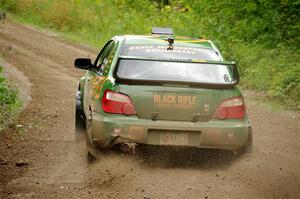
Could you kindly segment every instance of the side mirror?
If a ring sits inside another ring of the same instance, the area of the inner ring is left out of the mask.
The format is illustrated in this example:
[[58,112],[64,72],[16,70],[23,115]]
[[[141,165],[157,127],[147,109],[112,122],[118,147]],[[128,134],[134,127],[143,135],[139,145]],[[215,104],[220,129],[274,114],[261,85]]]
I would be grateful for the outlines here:
[[88,70],[91,69],[92,65],[91,59],[87,58],[77,58],[74,63],[74,65],[76,68]]

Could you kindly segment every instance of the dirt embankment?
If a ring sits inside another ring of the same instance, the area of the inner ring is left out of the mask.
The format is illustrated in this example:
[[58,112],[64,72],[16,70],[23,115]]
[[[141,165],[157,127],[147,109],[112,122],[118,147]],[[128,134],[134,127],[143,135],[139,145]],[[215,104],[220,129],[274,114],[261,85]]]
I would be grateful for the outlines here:
[[[283,112],[275,112],[251,102],[247,96],[249,115],[252,121],[254,134],[254,154],[237,157],[233,157],[226,153],[213,152],[202,150],[176,150],[171,151],[153,150],[143,151],[134,156],[123,155],[116,153],[107,154],[104,159],[91,166],[86,163],[85,156],[84,144],[75,142],[74,135],[74,95],[78,79],[84,72],[73,69],[73,60],[77,57],[95,57],[96,51],[82,46],[70,44],[47,32],[40,32],[30,27],[7,21],[0,25],[0,52],[6,60],[24,74],[31,83],[31,101],[21,115],[19,121],[0,135],[0,198],[105,198],[300,198],[300,132],[299,113]],[[15,163],[26,163],[20,165]]]

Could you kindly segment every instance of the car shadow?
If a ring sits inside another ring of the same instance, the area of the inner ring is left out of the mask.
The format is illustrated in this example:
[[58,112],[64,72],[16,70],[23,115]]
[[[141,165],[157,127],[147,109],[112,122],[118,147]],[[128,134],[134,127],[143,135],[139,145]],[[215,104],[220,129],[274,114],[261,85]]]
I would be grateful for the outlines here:
[[171,168],[184,168],[207,169],[226,168],[230,166],[234,162],[243,157],[243,154],[234,155],[231,151],[210,149],[191,148],[177,147],[162,147],[146,146],[142,145],[136,148],[136,157],[142,165],[148,167]]

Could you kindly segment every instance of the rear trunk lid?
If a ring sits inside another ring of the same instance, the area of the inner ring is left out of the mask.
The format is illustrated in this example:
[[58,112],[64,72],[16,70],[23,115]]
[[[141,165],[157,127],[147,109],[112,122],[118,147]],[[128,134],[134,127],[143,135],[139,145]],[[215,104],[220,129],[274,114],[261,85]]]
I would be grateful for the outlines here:
[[120,92],[126,94],[131,98],[136,110],[137,116],[142,119],[177,121],[188,121],[195,122],[202,121],[202,122],[211,120],[213,117],[217,107],[226,99],[241,95],[238,89],[234,87],[229,89],[198,88],[193,88],[182,85],[135,85],[119,84]]

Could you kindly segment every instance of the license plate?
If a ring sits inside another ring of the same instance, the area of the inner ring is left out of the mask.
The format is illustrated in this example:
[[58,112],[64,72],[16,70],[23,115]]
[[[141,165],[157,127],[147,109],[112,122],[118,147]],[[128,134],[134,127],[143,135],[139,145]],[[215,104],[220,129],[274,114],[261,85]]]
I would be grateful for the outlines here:
[[163,145],[187,145],[188,143],[188,134],[186,133],[175,133],[163,132],[161,133],[160,134],[160,144]]

